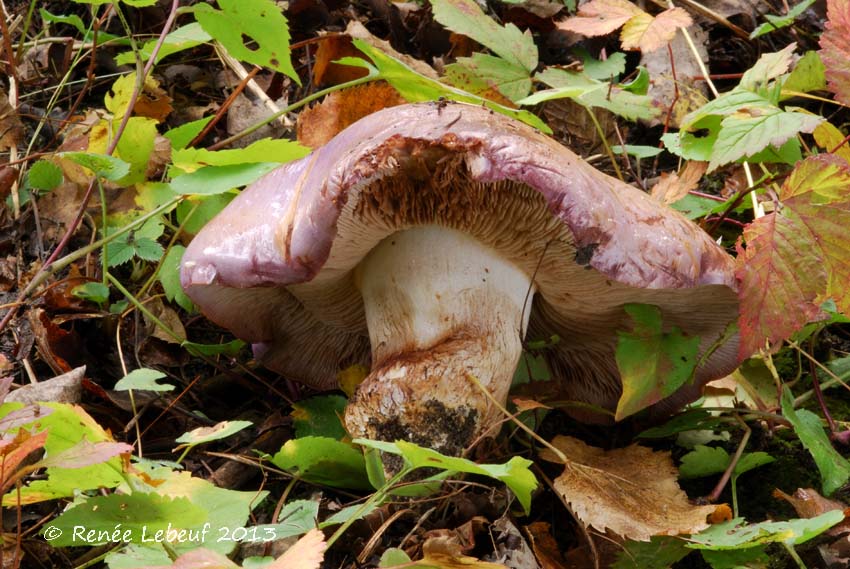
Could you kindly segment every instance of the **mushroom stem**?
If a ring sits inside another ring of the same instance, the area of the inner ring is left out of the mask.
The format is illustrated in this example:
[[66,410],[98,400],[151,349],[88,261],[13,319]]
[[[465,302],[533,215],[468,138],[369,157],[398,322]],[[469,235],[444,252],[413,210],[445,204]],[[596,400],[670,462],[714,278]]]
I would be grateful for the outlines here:
[[498,418],[498,411],[467,377],[474,376],[500,403],[505,401],[521,351],[529,314],[534,288],[528,275],[489,247],[460,232],[433,224],[411,228],[387,237],[372,250],[356,269],[355,279],[363,297],[372,350],[372,371],[360,386],[345,413],[346,427],[355,436],[383,440],[405,439],[450,454],[458,454]]

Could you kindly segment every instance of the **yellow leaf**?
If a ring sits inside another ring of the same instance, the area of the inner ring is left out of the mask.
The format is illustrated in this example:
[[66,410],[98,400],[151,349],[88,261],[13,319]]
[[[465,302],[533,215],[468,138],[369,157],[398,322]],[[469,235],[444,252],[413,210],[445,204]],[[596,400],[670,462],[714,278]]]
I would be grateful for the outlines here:
[[369,369],[365,366],[361,364],[355,364],[343,370],[337,374],[337,377],[340,388],[344,391],[349,398],[351,398],[359,385],[366,377],[369,373]]
[[631,50],[638,49],[644,53],[651,52],[667,45],[674,37],[677,29],[688,27],[692,22],[690,16],[681,8],[671,8],[654,17],[644,12],[634,16],[627,21],[622,29],[620,37],[623,49]]

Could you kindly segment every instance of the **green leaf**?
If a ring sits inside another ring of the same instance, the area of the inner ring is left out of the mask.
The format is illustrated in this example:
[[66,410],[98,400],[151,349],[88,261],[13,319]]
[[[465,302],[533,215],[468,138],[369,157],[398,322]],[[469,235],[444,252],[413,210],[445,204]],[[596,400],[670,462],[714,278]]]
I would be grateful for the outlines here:
[[523,122],[547,134],[552,134],[551,129],[535,115],[527,111],[511,109],[470,93],[452,87],[418,73],[400,61],[388,55],[359,39],[354,39],[353,43],[357,49],[369,57],[374,64],[374,67],[364,60],[356,58],[345,58],[339,62],[356,65],[377,71],[376,79],[386,80],[409,102],[435,101],[441,98],[485,106],[490,109]]
[[454,63],[445,67],[445,79],[453,85],[468,92],[485,96],[490,92],[494,90],[513,101],[523,98],[531,91],[532,81],[528,71],[500,58],[475,52],[471,58],[461,57]]
[[157,383],[159,379],[166,378],[165,374],[149,368],[141,368],[132,371],[116,383],[113,389],[117,391],[137,390],[160,391],[170,391],[176,388],[173,385]]
[[164,133],[164,137],[171,141],[172,153],[172,160],[175,152],[185,149],[190,142],[205,128],[214,117],[213,115],[183,124]]
[[748,549],[715,551],[709,550],[702,550],[701,554],[704,560],[710,565],[712,569],[741,569],[767,567],[770,561],[770,557],[763,547],[753,547]]
[[349,445],[327,437],[309,436],[288,441],[271,460],[275,465],[309,482],[335,487],[365,490],[371,488],[366,472],[364,459],[362,453]]
[[246,343],[241,340],[234,340],[229,342],[217,344],[204,344],[187,341],[183,341],[180,345],[193,355],[200,355],[213,356],[220,355],[235,356],[245,347]]
[[655,536],[648,542],[643,542],[627,540],[623,546],[623,550],[619,552],[616,562],[612,565],[612,569],[667,569],[692,552],[686,546],[684,540],[675,537],[663,536]]
[[63,174],[61,169],[53,163],[46,160],[37,160],[29,169],[27,173],[27,183],[30,188],[45,191],[51,191],[60,185],[63,180]]
[[181,201],[176,210],[177,220],[182,227],[184,232],[193,235],[197,234],[206,224],[226,207],[236,197],[235,191],[217,194],[205,195],[193,195]]
[[175,538],[181,529],[204,523],[207,519],[207,511],[195,505],[186,498],[173,498],[155,493],[134,493],[129,495],[115,494],[93,497],[61,514],[42,530],[41,534],[53,547],[88,546],[125,542],[141,543],[146,539],[152,541],[159,531],[163,538],[170,528]]
[[162,286],[167,299],[172,302],[175,302],[187,312],[191,313],[195,311],[194,304],[184,292],[180,283],[180,264],[186,249],[183,245],[173,245],[164,258],[157,276]]
[[800,60],[798,60],[793,69],[782,84],[782,91],[781,98],[796,96],[784,91],[799,92],[807,92],[827,89],[826,88],[825,67],[817,51],[807,51]]
[[850,461],[840,455],[832,445],[822,425],[820,418],[812,412],[805,410],[795,410],[793,404],[793,397],[790,390],[787,386],[783,388],[782,401],[782,413],[791,424],[804,447],[810,452],[819,470],[822,480],[822,488],[824,495],[828,496],[844,485],[850,478]]
[[251,163],[223,166],[208,166],[191,173],[172,178],[171,187],[177,193],[186,195],[193,194],[202,195],[219,194],[252,183],[264,175],[280,167],[280,163],[272,162],[268,163]]
[[84,300],[88,300],[102,306],[108,302],[110,293],[108,287],[102,283],[98,282],[89,282],[76,286],[71,290],[71,294],[76,297]]
[[60,157],[65,158],[90,170],[97,176],[112,181],[117,181],[125,177],[130,172],[130,166],[127,162],[109,155],[83,152],[64,152],[58,154]]
[[370,503],[372,504],[353,504],[342,509],[331,516],[319,525],[322,529],[329,526],[343,524],[352,519],[361,519],[378,509],[378,504]]
[[640,159],[644,159],[654,157],[662,153],[663,149],[654,146],[636,145],[627,145],[623,146],[615,145],[611,147],[612,153],[619,154],[625,153]]
[[388,548],[382,553],[378,566],[380,568],[389,568],[401,565],[407,566],[411,563],[411,559],[402,549],[396,548]]
[[314,500],[295,500],[286,503],[281,510],[277,524],[265,524],[248,528],[253,535],[264,536],[267,530],[277,539],[281,539],[301,535],[316,527],[317,520],[319,516],[319,502]]
[[144,181],[157,134],[157,123],[155,119],[144,117],[131,117],[128,121],[125,130],[118,142],[116,149],[116,155],[130,164],[130,172],[118,182],[124,185],[128,185]]
[[663,438],[686,431],[695,430],[711,430],[721,424],[722,420],[703,409],[696,408],[685,411],[675,416],[669,420],[663,425],[646,429],[638,435],[641,438]]
[[709,165],[709,171],[742,158],[751,156],[769,146],[778,147],[801,132],[811,133],[825,118],[800,112],[775,110],[770,111],[743,109],[739,112],[722,119],[720,132],[714,144]]
[[[210,41],[212,37],[204,31],[199,23],[193,22],[172,31],[166,35],[158,52],[155,63],[159,63],[165,57],[197,46]],[[139,50],[142,61],[148,61],[159,39],[145,42]],[[114,58],[119,65],[131,65],[135,63],[135,52],[130,51],[119,54]]]
[[713,525],[701,533],[691,536],[688,547],[696,549],[720,550],[741,549],[759,546],[768,543],[780,542],[790,545],[801,544],[819,535],[844,519],[844,513],[839,510],[834,510],[816,517],[779,522],[763,522],[755,524],[745,524],[742,517],[723,523]]
[[538,63],[538,51],[530,32],[523,33],[514,24],[498,25],[494,19],[484,14],[478,4],[473,0],[431,0],[434,19],[450,30],[469,37],[488,48],[497,55],[515,66],[525,70],[527,74],[534,70]]
[[750,38],[753,39],[774,31],[787,27],[793,24],[795,19],[803,14],[810,6],[814,4],[815,0],[805,0],[790,9],[786,15],[782,16],[776,16],[768,13],[764,17],[767,22],[761,24],[750,34]]
[[271,162],[286,163],[303,157],[310,153],[310,149],[296,142],[282,139],[270,139],[266,138],[257,141],[244,148],[229,150],[212,151],[200,148],[188,148],[177,150],[172,153],[172,161],[175,166],[186,171],[191,171],[206,166],[234,166],[246,164],[258,164]]
[[616,412],[616,420],[620,420],[653,404],[673,393],[691,379],[696,366],[699,347],[699,337],[688,338],[675,326],[668,332],[663,331],[661,310],[656,305],[626,304],[623,308],[632,320],[632,330],[628,332],[618,332],[618,340],[615,358],[622,379],[623,391]]
[[[120,458],[112,458],[105,462],[80,468],[72,468],[50,467],[46,469],[47,478],[34,481],[20,490],[20,496],[15,489],[3,497],[3,506],[14,505],[18,503],[27,504],[72,496],[82,491],[100,488],[113,488],[124,481],[124,470]],[[40,430],[48,430],[48,436],[44,447],[46,459],[72,448],[84,439],[93,444],[101,442],[113,442],[113,438],[90,416],[80,406],[58,403],[40,403],[42,407],[53,411],[48,414],[33,418],[32,423]],[[21,408],[22,404],[6,403],[0,407],[0,417],[6,416],[9,412]]]
[[520,457],[514,457],[504,464],[477,464],[470,460],[458,457],[449,457],[431,449],[421,447],[415,444],[404,441],[398,441],[394,443],[361,439],[355,439],[354,443],[393,454],[401,455],[409,466],[413,468],[437,468],[445,470],[481,475],[499,480],[506,484],[514,493],[526,512],[530,511],[531,494],[538,485],[536,478],[530,471],[531,461]]
[[743,454],[736,465],[733,471],[732,477],[735,478],[749,471],[764,465],[774,462],[776,459],[767,453],[759,451],[757,452]]
[[134,254],[142,260],[151,261],[157,261],[162,258],[165,249],[157,242],[144,237],[141,237],[136,239],[133,244],[134,248]]
[[178,443],[182,443],[178,448],[189,446],[194,446],[226,438],[254,424],[250,421],[222,421],[210,427],[200,427],[185,433],[175,440]]
[[197,4],[193,8],[196,19],[207,33],[222,44],[233,57],[260,66],[269,68],[287,75],[300,85],[300,79],[292,65],[290,54],[290,35],[287,19],[273,0],[217,0],[221,10],[217,10],[208,4]]
[[325,395],[310,398],[294,403],[291,415],[294,425],[296,438],[302,438],[308,436],[316,436],[327,437],[339,440],[343,439],[347,434],[340,418],[344,412],[347,402],[345,397],[338,395]]
[[682,457],[682,461],[679,469],[680,477],[684,479],[705,477],[722,472],[728,467],[731,461],[731,457],[724,449],[717,447],[711,447],[703,445],[696,445],[694,450]]
[[604,81],[612,81],[625,71],[626,65],[626,55],[622,52],[615,52],[611,54],[604,60],[599,60],[595,58],[584,48],[574,48],[573,53],[581,58],[583,70],[584,74],[593,79]]

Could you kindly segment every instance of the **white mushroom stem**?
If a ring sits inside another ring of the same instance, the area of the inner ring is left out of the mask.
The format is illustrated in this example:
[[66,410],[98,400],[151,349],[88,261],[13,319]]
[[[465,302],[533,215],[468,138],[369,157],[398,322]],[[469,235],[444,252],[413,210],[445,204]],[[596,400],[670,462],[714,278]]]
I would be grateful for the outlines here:
[[475,377],[500,403],[505,401],[521,351],[534,291],[530,276],[500,256],[497,251],[456,230],[430,225],[411,228],[387,237],[372,250],[356,269],[356,281],[363,297],[372,350],[372,369],[346,411],[345,423],[352,435],[387,440],[404,439],[456,454],[490,426],[499,413],[468,377]]

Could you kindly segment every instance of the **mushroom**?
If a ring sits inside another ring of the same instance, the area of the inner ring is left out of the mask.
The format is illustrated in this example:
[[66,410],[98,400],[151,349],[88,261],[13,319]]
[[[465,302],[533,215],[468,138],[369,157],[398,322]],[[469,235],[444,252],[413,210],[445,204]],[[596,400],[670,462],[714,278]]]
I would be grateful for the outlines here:
[[[440,102],[407,105],[378,111],[351,126],[309,156],[276,169],[246,189],[196,236],[183,257],[181,280],[188,295],[210,319],[252,343],[257,361],[285,376],[321,389],[335,387],[337,371],[356,363],[371,363],[371,370],[351,400],[343,420],[353,436],[385,440],[405,439],[448,453],[459,454],[498,420],[500,413],[470,378],[475,378],[497,401],[505,402],[525,337],[561,337],[545,354],[571,400],[614,410],[623,388],[615,362],[616,332],[626,327],[625,303],[658,305],[665,325],[701,338],[702,353],[718,342],[738,311],[732,258],[690,221],[628,185],[598,171],[558,143],[523,124],[481,107]],[[731,372],[737,364],[737,336],[704,357],[692,383],[652,407],[661,414],[696,398],[703,383]],[[573,412],[582,421],[603,422],[611,418],[586,409]]]

